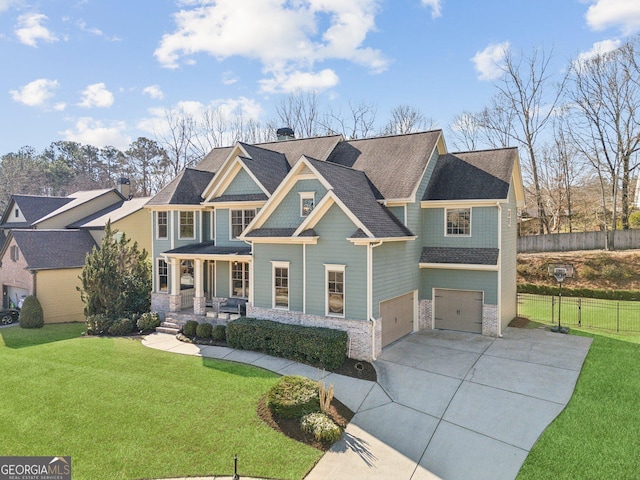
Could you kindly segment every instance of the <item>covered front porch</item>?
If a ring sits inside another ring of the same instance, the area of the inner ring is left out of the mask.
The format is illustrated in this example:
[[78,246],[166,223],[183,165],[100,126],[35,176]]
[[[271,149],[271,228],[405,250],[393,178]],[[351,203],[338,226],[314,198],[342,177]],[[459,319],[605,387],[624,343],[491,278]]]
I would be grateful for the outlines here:
[[[226,302],[236,305],[249,301],[252,295],[250,282],[252,266],[251,247],[214,246],[212,241],[180,247],[166,252],[162,256],[167,265],[165,277],[158,280],[160,289],[164,289],[168,301],[166,311],[177,312],[189,311],[196,316],[204,316],[208,313],[219,314]],[[236,313],[224,311],[223,313]]]

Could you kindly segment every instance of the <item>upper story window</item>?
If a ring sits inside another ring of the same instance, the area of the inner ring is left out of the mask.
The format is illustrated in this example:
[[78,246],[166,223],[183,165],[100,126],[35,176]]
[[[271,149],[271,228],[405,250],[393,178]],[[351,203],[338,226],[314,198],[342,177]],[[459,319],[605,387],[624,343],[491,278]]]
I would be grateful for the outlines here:
[[195,239],[195,221],[194,219],[195,215],[193,211],[180,211],[179,236],[180,239]]
[[308,216],[313,209],[315,205],[315,192],[299,192],[300,196],[300,216],[304,217]]
[[446,214],[446,223],[445,236],[471,236],[471,208],[458,208],[456,209],[446,209],[445,216]]
[[231,210],[231,238],[234,239],[241,235],[241,234],[246,228],[256,215],[256,209],[251,209],[249,210]]
[[20,216],[20,211],[17,207],[15,210],[15,218],[19,218]]
[[19,250],[18,246],[14,245],[10,247],[10,257],[12,261],[17,262],[19,259]]
[[158,239],[164,239],[168,238],[168,212],[164,211],[160,211],[156,212],[156,221],[157,227],[156,232]]

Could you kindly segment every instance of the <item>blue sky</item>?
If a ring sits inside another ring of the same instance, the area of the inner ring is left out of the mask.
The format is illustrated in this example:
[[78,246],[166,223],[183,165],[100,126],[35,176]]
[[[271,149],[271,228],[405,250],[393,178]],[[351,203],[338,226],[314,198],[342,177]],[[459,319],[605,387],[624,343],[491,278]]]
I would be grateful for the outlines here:
[[379,126],[387,121],[394,106],[410,104],[446,130],[457,113],[482,109],[495,91],[496,60],[502,48],[530,53],[535,46],[555,51],[555,70],[560,72],[571,58],[597,49],[610,48],[640,31],[640,0],[487,0],[477,1],[443,0],[43,0],[0,0],[0,156],[28,145],[41,150],[56,140],[71,140],[100,147],[110,144],[122,149],[139,136],[153,137],[166,108],[183,108],[194,113],[209,106],[265,121],[276,118],[275,107],[289,91],[317,91],[322,105],[347,111],[349,103],[369,102],[376,105]]

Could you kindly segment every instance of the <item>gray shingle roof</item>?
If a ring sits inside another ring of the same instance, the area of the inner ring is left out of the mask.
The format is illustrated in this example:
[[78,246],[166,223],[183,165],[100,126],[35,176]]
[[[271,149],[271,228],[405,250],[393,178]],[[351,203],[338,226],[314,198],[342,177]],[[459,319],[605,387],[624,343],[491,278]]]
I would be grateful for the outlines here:
[[251,158],[241,157],[242,161],[251,171],[258,181],[266,188],[269,193],[273,193],[290,170],[290,166],[287,161],[286,157],[281,153],[276,152],[245,144],[241,144],[245,149]]
[[164,252],[167,254],[189,254],[218,255],[251,255],[251,247],[243,246],[216,246],[211,242],[200,243],[192,244],[180,247]]
[[[26,220],[22,226],[31,226],[34,222],[56,210],[73,200],[71,197],[53,197],[25,195],[12,195],[11,199],[14,201],[24,216]],[[11,201],[2,218],[3,225],[8,220],[13,212],[8,210],[11,205]],[[16,223],[8,225],[8,227],[18,227]]]
[[11,232],[30,270],[58,269],[82,267],[85,263],[86,254],[91,252],[93,248],[97,246],[93,238],[88,231],[82,230],[30,230],[12,230]]
[[262,228],[253,230],[245,236],[251,238],[254,237],[291,237],[296,229],[294,228]]
[[507,198],[513,170],[517,154],[517,148],[500,149],[449,154],[439,157],[422,200],[466,200],[503,199]]
[[462,264],[477,265],[497,265],[499,249],[495,248],[467,248],[445,247],[424,247],[421,254],[420,263]]
[[359,171],[329,162],[323,162],[312,159],[308,159],[312,166],[330,183],[335,194],[376,238],[384,238],[414,236],[412,232],[407,228],[385,207],[376,200],[376,190],[369,180],[364,172]]
[[229,202],[252,201],[265,201],[269,198],[265,195],[267,194],[260,193],[256,194],[235,194],[223,195],[215,198],[210,201],[212,202]]
[[203,201],[201,194],[214,176],[212,172],[186,168],[174,179],[154,196],[149,201],[147,205],[198,205]]
[[[331,136],[318,137],[254,144],[253,146],[283,154],[291,167],[293,165],[304,155],[321,160],[326,160],[340,140],[342,140],[342,135],[335,135]],[[218,172],[220,168],[231,152],[233,147],[223,147],[214,149],[198,164],[196,168],[203,170],[214,172]]]
[[441,130],[429,132],[346,141],[340,143],[326,161],[346,166],[364,172],[379,191],[384,199],[402,199],[411,197],[421,179],[422,174],[433,151],[442,133]]

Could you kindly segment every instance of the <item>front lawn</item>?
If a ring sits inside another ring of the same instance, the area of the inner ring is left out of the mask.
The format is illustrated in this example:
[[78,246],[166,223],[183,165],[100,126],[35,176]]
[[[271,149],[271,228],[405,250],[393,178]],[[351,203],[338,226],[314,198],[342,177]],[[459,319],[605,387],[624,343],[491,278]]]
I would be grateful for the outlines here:
[[1,454],[27,456],[72,456],[73,479],[130,479],[233,474],[233,455],[238,454],[238,471],[241,476],[293,479],[300,479],[311,469],[323,453],[275,432],[258,418],[256,410],[260,398],[277,379],[275,374],[249,366],[163,352],[147,348],[132,338],[78,337],[85,328],[84,324],[47,325],[40,330],[26,330],[16,327],[0,329],[0,407],[3,411],[0,426]]
[[594,338],[571,400],[565,409],[544,432],[528,456],[517,478],[521,480],[548,478],[559,479],[626,479],[637,478],[640,467],[640,366],[640,344],[607,337],[580,332],[576,334]]

